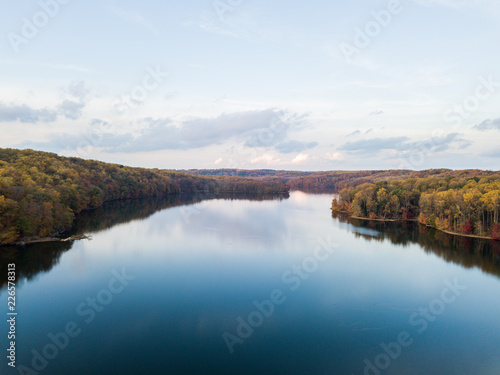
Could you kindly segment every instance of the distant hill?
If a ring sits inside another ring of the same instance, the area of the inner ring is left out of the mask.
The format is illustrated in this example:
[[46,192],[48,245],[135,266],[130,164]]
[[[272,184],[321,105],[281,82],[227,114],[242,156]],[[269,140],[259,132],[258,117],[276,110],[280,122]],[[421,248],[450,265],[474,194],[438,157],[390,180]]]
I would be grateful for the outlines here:
[[477,176],[488,177],[499,173],[498,172],[477,170],[465,170],[433,169],[420,171],[404,170],[332,171],[311,172],[293,171],[285,171],[281,170],[275,171],[266,169],[260,170],[226,169],[220,169],[202,170],[193,169],[179,171],[190,174],[208,176],[235,176],[256,178],[265,181],[278,181],[287,184],[291,190],[299,190],[307,192],[327,193],[338,192],[344,188],[349,187],[354,187],[366,183],[374,183],[384,181],[402,180],[410,178],[421,178],[434,177],[439,179],[443,179],[451,177],[458,178],[473,178]]

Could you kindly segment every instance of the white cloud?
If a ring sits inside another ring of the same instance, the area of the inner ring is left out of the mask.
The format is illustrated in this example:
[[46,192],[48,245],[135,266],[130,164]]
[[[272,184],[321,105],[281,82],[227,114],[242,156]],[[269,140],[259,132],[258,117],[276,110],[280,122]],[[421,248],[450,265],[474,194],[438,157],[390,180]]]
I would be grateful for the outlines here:
[[152,33],[156,35],[158,34],[158,30],[154,27],[152,23],[146,19],[143,15],[138,12],[134,11],[127,10],[121,7],[116,6],[114,3],[110,5],[109,4],[108,8],[111,12],[113,14],[123,20],[146,28]]
[[418,4],[431,7],[434,6],[441,6],[463,11],[476,10],[480,10],[486,15],[492,16],[496,14],[497,16],[500,12],[497,0],[411,0]]
[[0,64],[5,65],[28,66],[34,68],[36,67],[53,69],[58,70],[62,70],[75,72],[80,73],[89,73],[93,70],[79,65],[55,63],[38,61],[27,61],[5,60],[0,60]]
[[495,118],[497,119],[488,119],[474,126],[474,129],[481,131],[494,130],[492,129],[500,130],[500,118]]
[[298,154],[294,159],[292,159],[291,163],[298,164],[303,163],[309,159],[309,156],[310,155],[301,153],[302,154]]
[[76,120],[82,117],[82,112],[86,105],[89,91],[83,81],[77,81],[69,84],[63,91],[63,100],[52,108],[35,108],[24,103],[12,103],[6,104],[0,101],[0,122],[13,122],[30,123],[34,124],[39,123],[53,123],[60,117],[72,120]]
[[242,12],[240,8],[236,6],[233,10],[225,13],[223,18],[221,19],[214,10],[213,12],[205,12],[201,13],[196,21],[184,22],[183,26],[192,26],[194,25],[207,32],[217,34],[224,35],[250,42],[270,41],[277,42],[282,41],[286,36],[286,34],[276,29],[275,25],[268,25],[246,13]]
[[[244,148],[258,150],[274,149],[280,153],[298,152],[316,147],[317,142],[304,142],[295,140],[291,138],[295,132],[303,128],[306,116],[273,109],[260,110],[226,113],[216,117],[200,117],[177,121],[171,118],[144,118],[129,124],[134,128],[124,134],[124,126],[115,122],[110,126],[100,126],[107,123],[100,120],[92,120],[89,128],[91,133],[95,133],[97,128],[102,127],[99,131],[99,143],[94,147],[101,147],[104,152],[114,153],[121,152],[127,152],[131,153],[162,150],[182,150],[199,149],[211,146],[231,143],[240,145]],[[3,112],[6,121],[21,120],[25,122],[48,121],[55,121],[57,115],[63,115],[67,118],[75,119],[80,117],[84,103],[69,100],[65,100],[56,111],[40,110],[36,111],[26,107],[7,108]],[[73,143],[73,149],[81,141],[82,135],[61,132],[56,134],[51,134],[48,142],[23,142],[24,146],[40,147],[53,150],[58,145],[65,145],[64,150]],[[0,105],[0,122],[2,119],[2,109]]]
[[252,159],[250,163],[254,164],[275,165],[280,164],[281,160],[275,156],[269,153],[266,153],[262,155]]
[[345,159],[345,155],[343,153],[339,152],[335,152],[333,153],[327,153],[325,154],[325,158],[329,160],[336,161],[344,160]]

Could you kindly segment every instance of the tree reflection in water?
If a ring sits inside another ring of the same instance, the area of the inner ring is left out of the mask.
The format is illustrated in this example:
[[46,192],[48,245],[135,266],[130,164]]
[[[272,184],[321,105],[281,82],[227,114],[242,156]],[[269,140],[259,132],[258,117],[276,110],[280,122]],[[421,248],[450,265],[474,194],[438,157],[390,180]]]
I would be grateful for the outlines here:
[[[101,207],[83,212],[77,216],[71,230],[63,234],[64,238],[75,235],[96,233],[110,228],[116,225],[133,221],[145,219],[157,212],[168,208],[194,204],[203,200],[218,199],[254,200],[259,201],[280,199],[285,199],[289,197],[288,193],[281,195],[258,195],[231,193],[212,195],[202,193],[198,194],[182,194],[153,198],[119,200],[105,203]],[[2,270],[6,270],[8,264],[15,262],[17,285],[24,279],[30,280],[40,273],[49,271],[58,264],[62,254],[72,248],[73,241],[66,242],[46,242],[29,244],[22,246],[0,246],[0,266]],[[2,278],[0,282],[0,291],[7,287],[7,278]]]
[[405,246],[411,244],[419,244],[426,253],[431,253],[436,255],[448,262],[452,262],[460,265],[466,268],[471,268],[476,267],[487,273],[500,277],[500,241],[473,238],[448,234],[433,228],[426,227],[416,222],[386,222],[356,219],[352,218],[345,214],[341,213],[333,212],[332,217],[343,223],[349,224],[358,229],[368,229],[368,233],[374,230],[378,232],[377,236],[357,232],[353,232],[354,236],[358,238],[362,238],[368,241],[389,241],[393,244]]

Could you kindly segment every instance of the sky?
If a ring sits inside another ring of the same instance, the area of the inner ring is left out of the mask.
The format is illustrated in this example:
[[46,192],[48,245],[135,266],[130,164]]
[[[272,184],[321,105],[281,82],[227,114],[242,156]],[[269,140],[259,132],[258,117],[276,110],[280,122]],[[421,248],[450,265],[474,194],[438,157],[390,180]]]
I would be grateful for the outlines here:
[[264,0],[112,1],[45,0],[25,2],[0,0],[0,147],[28,148],[140,167],[176,169],[240,168],[249,169],[324,170],[467,168],[499,170],[500,100],[500,3],[496,0],[338,0],[282,1]]

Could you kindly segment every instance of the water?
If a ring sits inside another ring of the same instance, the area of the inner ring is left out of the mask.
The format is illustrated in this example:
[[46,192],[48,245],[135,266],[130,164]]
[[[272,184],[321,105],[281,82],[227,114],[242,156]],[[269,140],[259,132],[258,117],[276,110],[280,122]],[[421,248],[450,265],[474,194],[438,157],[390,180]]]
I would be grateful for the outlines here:
[[[81,216],[72,232],[92,234],[92,241],[30,245],[23,248],[1,248],[3,270],[14,261],[19,279],[17,287],[16,370],[6,366],[7,326],[3,323],[0,341],[2,347],[1,374],[33,374],[27,367],[41,374],[410,374],[500,374],[500,252],[499,243],[453,237],[412,224],[385,224],[351,220],[330,214],[331,196],[292,192],[289,199],[214,199],[201,202],[185,197],[115,202]],[[6,322],[7,292],[3,284],[0,295],[0,312]],[[60,344],[54,346],[49,334]]]

